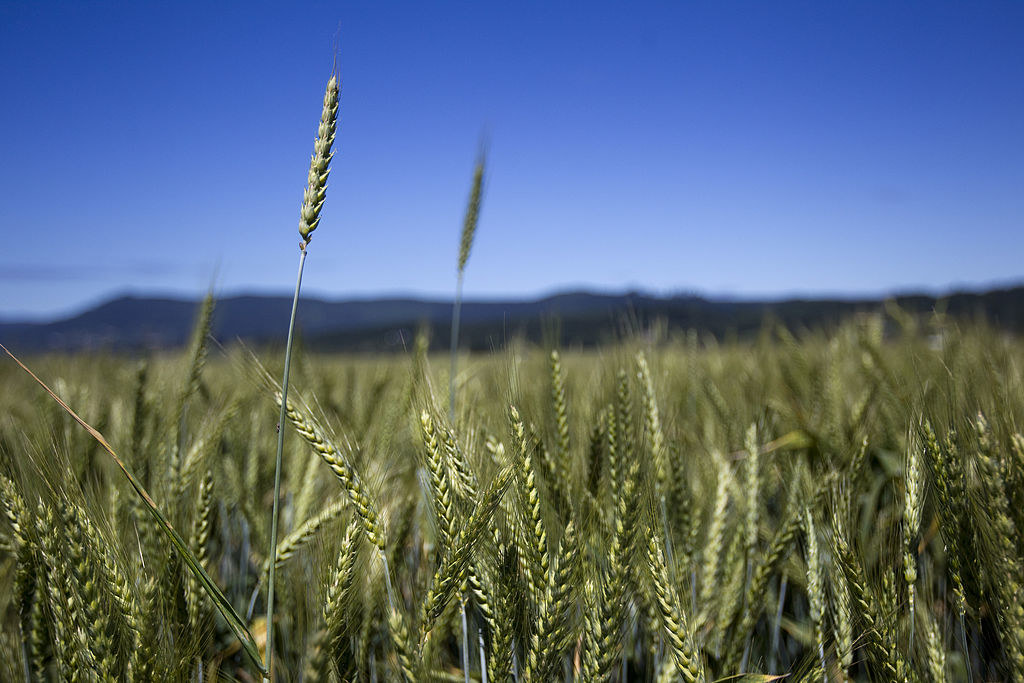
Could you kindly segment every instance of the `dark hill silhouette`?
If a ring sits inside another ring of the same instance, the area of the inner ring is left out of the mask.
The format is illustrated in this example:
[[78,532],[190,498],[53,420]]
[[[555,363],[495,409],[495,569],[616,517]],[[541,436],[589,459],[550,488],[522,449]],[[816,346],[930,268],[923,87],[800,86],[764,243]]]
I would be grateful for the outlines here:
[[[670,330],[693,329],[720,337],[728,335],[750,336],[771,319],[794,331],[832,327],[849,316],[883,308],[883,299],[795,299],[776,301],[730,301],[691,296],[659,297],[640,293],[602,294],[581,291],[562,293],[529,301],[503,300],[465,302],[462,313],[464,346],[476,349],[498,348],[515,336],[576,346],[588,346],[613,340],[661,321]],[[0,342],[21,353],[57,351],[162,349],[179,347],[187,341],[199,303],[190,300],[123,296],[69,318],[46,323],[0,323]],[[417,327],[430,326],[434,345],[444,347],[448,342],[451,307],[450,301],[403,298],[337,301],[306,297],[300,302],[299,325],[306,345],[319,350],[398,350],[409,344]],[[981,319],[1012,333],[1024,333],[1024,286],[977,293],[956,293],[944,296],[908,295],[892,297],[905,311],[916,314],[930,313],[937,305],[957,320]],[[256,344],[281,343],[291,301],[285,296],[233,296],[217,301],[212,334],[226,344],[237,338]]]

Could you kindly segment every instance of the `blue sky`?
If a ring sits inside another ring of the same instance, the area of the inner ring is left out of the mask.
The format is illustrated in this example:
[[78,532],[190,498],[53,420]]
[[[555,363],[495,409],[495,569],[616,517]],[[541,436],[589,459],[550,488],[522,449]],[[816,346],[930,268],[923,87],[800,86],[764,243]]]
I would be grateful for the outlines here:
[[294,283],[299,205],[337,30],[343,83],[337,148],[323,221],[309,249],[306,294],[342,297],[397,293],[451,296],[458,236],[479,137],[485,130],[490,140],[488,187],[466,282],[467,297],[522,296],[581,286],[752,297],[975,287],[1024,279],[1024,3],[863,2],[313,3],[5,2],[0,11],[0,318],[63,315],[122,291],[200,295],[212,282],[217,292],[288,292]]

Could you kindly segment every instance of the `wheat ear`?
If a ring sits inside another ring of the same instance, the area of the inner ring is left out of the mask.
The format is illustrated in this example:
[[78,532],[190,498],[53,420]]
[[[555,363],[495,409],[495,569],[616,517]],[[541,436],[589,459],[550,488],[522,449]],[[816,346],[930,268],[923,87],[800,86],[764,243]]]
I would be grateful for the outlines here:
[[[285,564],[292,556],[310,542],[320,531],[324,527],[339,517],[349,507],[350,502],[344,498],[329,504],[319,513],[303,522],[300,526],[295,529],[278,544],[276,562],[278,568]],[[269,575],[269,557],[264,561],[261,575]]]
[[923,502],[922,491],[923,473],[918,445],[912,439],[907,448],[905,468],[905,483],[903,517],[903,575],[908,591],[908,605],[910,618],[908,655],[912,658],[915,628],[915,594],[917,575],[917,537],[920,526]]
[[24,664],[26,675],[31,671],[29,638],[32,631],[31,616],[31,607],[37,598],[37,583],[33,547],[28,532],[30,521],[27,508],[23,499],[12,481],[0,473],[0,500],[11,527],[17,564],[15,576],[14,591],[16,597],[22,632],[22,647]]
[[323,101],[322,111],[310,164],[306,187],[304,191],[302,206],[300,212],[299,234],[303,240],[303,246],[308,245],[313,233],[319,225],[321,211],[325,201],[330,162],[333,157],[332,149],[335,141],[340,90],[336,76],[332,76],[327,85]]
[[457,589],[465,579],[474,546],[486,529],[491,517],[516,474],[516,468],[510,465],[506,467],[498,473],[481,495],[480,500],[461,530],[455,542],[436,570],[425,598],[422,604],[419,631],[421,644],[423,643]]
[[723,545],[729,498],[729,490],[732,476],[727,463],[717,454],[714,458],[716,464],[717,484],[714,505],[709,524],[708,533],[703,552],[702,564],[700,601],[702,606],[698,622],[702,624],[710,617],[712,605],[715,601],[715,592],[719,585],[717,577],[721,566],[720,557]]
[[825,659],[825,649],[823,615],[824,611],[824,591],[821,559],[816,528],[814,522],[813,512],[809,507],[805,507],[803,514],[807,544],[807,582],[810,613],[822,675],[827,675],[827,665]]
[[437,433],[433,418],[427,410],[422,410],[420,418],[420,424],[426,463],[426,471],[431,495],[428,501],[434,512],[441,549],[447,551],[451,546],[457,533],[457,523],[454,501],[444,455]]
[[569,458],[570,440],[569,423],[567,414],[566,379],[560,356],[557,350],[553,350],[549,357],[551,380],[551,397],[557,437],[557,462],[563,473],[569,472]]
[[[348,455],[340,450],[331,440],[327,438],[324,431],[311,415],[288,402],[286,406],[286,416],[298,433],[307,443],[326,463],[341,483],[363,526],[364,532],[369,542],[377,548],[383,558],[386,546],[384,531],[376,506],[370,497],[355,468],[351,465]],[[283,399],[279,393],[275,398],[279,402]]]
[[355,578],[355,565],[358,549],[358,542],[360,527],[358,520],[354,520],[347,526],[338,555],[338,560],[330,581],[323,609],[326,630],[325,637],[326,651],[330,653],[335,669],[339,676],[346,674],[346,661],[352,658],[342,658],[342,652],[349,653],[349,647],[342,642],[347,630],[351,628],[350,620],[345,618],[346,603],[350,600]]
[[486,155],[482,150],[475,165],[470,194],[464,218],[457,263],[457,280],[452,319],[450,350],[449,397],[449,422],[455,424],[456,379],[458,339],[460,323],[464,274],[472,246],[478,222],[483,191],[486,161]]
[[661,627],[666,637],[676,670],[690,683],[697,683],[705,680],[705,675],[700,655],[693,644],[693,638],[688,622],[682,609],[678,594],[669,577],[668,567],[663,549],[657,532],[651,530],[648,535],[647,544],[647,564],[651,575]]

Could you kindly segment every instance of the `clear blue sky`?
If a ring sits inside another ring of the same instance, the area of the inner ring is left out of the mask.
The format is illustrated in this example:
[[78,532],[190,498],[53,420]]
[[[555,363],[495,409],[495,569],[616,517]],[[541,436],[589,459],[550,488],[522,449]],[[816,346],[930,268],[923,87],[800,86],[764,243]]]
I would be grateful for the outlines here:
[[0,8],[0,317],[49,316],[72,311],[119,291],[200,295],[212,281],[221,295],[242,291],[290,292],[296,264],[298,212],[335,33],[340,25],[339,67],[343,80],[338,141],[324,215],[307,261],[306,293],[340,297],[394,293],[451,296],[458,236],[480,132],[490,135],[490,174],[477,240],[466,273],[466,296],[530,295],[577,286],[751,296],[977,287],[1024,280],[1024,2],[729,2],[199,3],[7,1]]

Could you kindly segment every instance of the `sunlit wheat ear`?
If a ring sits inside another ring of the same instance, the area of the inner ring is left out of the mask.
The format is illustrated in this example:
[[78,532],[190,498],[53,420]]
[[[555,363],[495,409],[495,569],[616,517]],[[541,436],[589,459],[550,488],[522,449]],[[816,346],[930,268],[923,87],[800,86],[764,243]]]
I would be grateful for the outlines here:
[[312,234],[316,229],[320,220],[320,215],[325,199],[330,162],[333,155],[332,149],[335,139],[339,98],[338,77],[332,76],[328,83],[324,97],[322,112],[309,170],[307,186],[304,191],[303,202],[300,214],[299,233],[305,245],[310,242]]
[[946,654],[940,625],[935,618],[926,610],[922,610],[921,615],[925,622],[926,648],[928,667],[932,680],[936,683],[943,683],[947,680],[946,673]]
[[913,649],[915,614],[915,593],[917,577],[917,537],[920,526],[923,502],[922,491],[923,473],[918,445],[912,438],[907,447],[907,457],[905,467],[905,488],[903,518],[903,576],[908,589],[908,604],[910,620],[909,635],[909,651],[913,655]]
[[391,608],[388,614],[388,625],[399,669],[403,680],[407,683],[413,683],[418,680],[414,647],[411,641],[408,629],[404,615],[395,608]]
[[[277,549],[276,561],[278,569],[300,550],[311,542],[323,528],[338,518],[347,510],[351,504],[350,500],[343,498],[327,505],[322,511],[306,520],[279,543]],[[264,562],[261,575],[269,574],[269,557]]]
[[443,443],[443,451],[452,489],[461,502],[472,502],[477,499],[479,488],[479,481],[467,458],[467,454],[456,438],[450,427],[444,427],[439,435]]
[[[655,469],[657,492],[663,504],[671,474],[665,446],[665,439],[661,424],[660,413],[655,395],[653,382],[646,358],[643,353],[637,353],[636,360],[642,391],[641,397],[643,402],[645,426]],[[664,517],[661,522],[666,523]]]
[[542,601],[537,611],[536,626],[531,635],[527,655],[525,674],[525,680],[547,680],[550,675],[550,670],[555,664],[554,660],[563,647],[565,635],[568,631],[567,614],[573,590],[572,582],[576,575],[579,556],[575,524],[570,520],[563,534],[555,564],[548,575],[548,581]]
[[703,622],[710,616],[712,603],[716,598],[715,592],[720,588],[717,578],[720,567],[720,556],[723,545],[729,499],[729,491],[732,475],[725,460],[716,454],[715,459],[717,471],[717,484],[713,510],[709,523],[708,532],[705,544],[701,576],[701,614],[698,622]]
[[975,422],[978,450],[976,458],[977,473],[981,485],[969,493],[975,500],[971,506],[978,508],[975,512],[979,543],[978,548],[992,593],[1000,606],[996,613],[1002,642],[1007,652],[1007,662],[1015,680],[1024,680],[1024,575],[1024,564],[1017,550],[1018,531],[1013,523],[1003,466],[992,429],[986,417],[979,412]]
[[[837,662],[841,675],[846,679],[853,660],[853,616],[850,593],[846,581],[834,558],[831,563],[830,581],[833,630]],[[850,501],[849,492],[844,486],[838,485],[832,497],[830,509],[831,534],[843,538],[848,538],[847,523],[850,512]]]
[[[362,524],[367,540],[376,547],[383,558],[386,545],[383,526],[376,507],[360,477],[350,462],[348,455],[340,450],[325,434],[323,429],[309,413],[288,402],[286,406],[286,416],[298,433],[331,469],[344,488],[349,500]],[[279,393],[275,398],[279,403],[282,398]]]
[[[664,541],[668,556],[672,555],[672,547],[668,514],[668,497],[672,484],[672,472],[667,449],[652,377],[645,355],[641,352],[635,356],[641,385],[641,395],[644,414],[644,420],[650,455],[654,463],[655,481],[655,493],[660,515],[661,525],[665,534]],[[678,472],[675,477],[682,479],[682,473]],[[674,576],[674,568],[670,568],[670,576]]]
[[878,669],[884,669],[886,680],[902,681],[908,680],[908,665],[895,640],[894,628],[884,618],[882,609],[874,591],[868,583],[860,560],[849,545],[848,540],[834,531],[831,537],[832,545],[831,549],[838,571],[846,582],[854,605],[866,627],[865,639],[869,648],[869,653]]
[[816,528],[814,522],[813,511],[808,507],[804,507],[803,518],[807,543],[807,590],[812,624],[821,667],[823,675],[829,670],[825,660],[824,627],[823,621],[824,605],[824,592],[821,562]]
[[67,535],[52,509],[40,503],[36,515],[37,534],[40,539],[40,554],[49,590],[50,612],[53,616],[54,654],[61,677],[72,681],[76,671],[99,672],[99,666],[89,640],[89,623],[85,616],[80,586],[72,570],[74,559],[65,556],[74,554],[65,550]]
[[31,635],[36,625],[32,615],[33,605],[44,599],[40,594],[39,578],[37,576],[34,545],[29,534],[32,522],[23,499],[12,481],[0,474],[0,503],[11,527],[16,563],[14,590],[20,621],[24,663],[27,671],[34,670],[36,658],[32,656]]
[[936,498],[935,507],[939,514],[940,530],[947,547],[947,562],[950,575],[955,608],[962,624],[966,616],[966,595],[963,580],[963,551],[960,532],[961,526],[966,515],[966,505],[962,464],[958,459],[953,458],[951,449],[940,446],[938,439],[929,421],[925,420],[922,424],[922,437],[924,454],[932,473]]
[[677,673],[682,675],[690,683],[706,680],[700,655],[694,646],[691,632],[676,589],[670,579],[663,547],[660,544],[660,533],[650,529],[647,541],[647,565],[651,575],[658,611],[659,622],[664,634]]
[[615,581],[613,577],[609,577],[603,573],[595,580],[588,580],[584,585],[586,627],[584,633],[582,672],[581,681],[604,681],[609,680],[622,647],[622,643],[618,626],[623,604],[609,604],[606,585]]
[[513,603],[516,598],[518,582],[518,561],[514,544],[502,542],[494,527],[492,527],[492,535],[497,553],[496,562],[489,582],[490,594],[493,598],[494,612],[502,618],[493,619],[488,657],[486,665],[487,679],[491,681],[506,681],[512,668],[514,642],[514,626],[507,617],[513,613]]
[[558,555],[558,566],[552,574],[550,608],[548,615],[555,625],[549,630],[545,628],[545,633],[550,633],[547,643],[541,650],[552,660],[568,645],[574,624],[573,615],[578,589],[578,581],[581,574],[581,541],[576,523],[570,520],[560,541]]
[[334,667],[341,672],[345,667],[340,655],[343,649],[348,655],[348,646],[342,641],[348,630],[354,627],[345,616],[346,603],[350,600],[355,577],[356,560],[359,546],[358,541],[361,530],[359,521],[355,518],[347,527],[343,538],[336,565],[332,573],[323,609],[326,630],[325,641],[326,649],[334,660]]
[[332,680],[350,680],[355,662],[351,638],[346,638],[356,629],[356,618],[351,609],[354,603],[353,586],[356,575],[356,563],[359,541],[362,537],[361,522],[357,519],[352,519],[346,528],[336,560],[328,569],[322,586],[323,598],[320,609],[324,623],[310,641],[309,652],[305,664],[305,680],[311,683],[326,683]]
[[77,504],[62,502],[59,507],[65,530],[65,548],[74,578],[77,582],[90,645],[95,655],[101,678],[118,676],[118,658],[124,665],[125,643],[119,643],[115,649],[113,635],[120,631],[121,619],[115,619],[120,610],[110,608],[108,594],[111,584],[104,572],[105,564],[100,560],[99,551],[106,545],[84,510]]
[[[194,518],[189,543],[201,565],[208,566],[210,552],[209,543],[211,532],[211,520],[213,512],[213,498],[212,493],[213,473],[208,469],[199,484]],[[191,574],[187,577],[187,600],[189,624],[194,633],[201,633],[208,625],[208,603],[197,580]]]
[[565,375],[558,352],[553,350],[550,355],[551,385],[551,396],[557,434],[558,451],[557,456],[557,463],[568,473],[570,440],[566,400]]
[[[445,445],[441,446],[433,419],[428,410],[422,410],[420,421],[426,459],[426,471],[431,493],[428,502],[433,507],[441,547],[447,552],[452,552],[452,544],[458,534],[455,505],[454,482],[467,484],[463,491],[471,490],[475,493],[475,485],[463,461],[453,434],[446,429],[440,436]],[[459,586],[460,619],[462,627],[461,651],[463,656],[464,681],[469,682],[469,641],[465,594],[468,589],[467,581]],[[473,574],[472,565],[466,577]]]
[[759,538],[760,488],[760,448],[758,444],[757,424],[751,424],[747,432],[745,442],[747,453],[746,482],[747,507],[746,514],[746,543],[747,557],[752,560]]
[[510,464],[500,471],[481,494],[479,502],[462,527],[450,552],[446,553],[441,563],[436,569],[425,598],[421,604],[419,639],[422,644],[454,594],[465,579],[474,548],[488,527],[491,517],[500,504],[505,492],[515,479],[517,468]]
[[457,533],[458,522],[456,518],[452,493],[444,456],[438,438],[433,416],[426,410],[422,410],[420,418],[420,423],[426,463],[425,473],[429,484],[430,499],[428,501],[435,514],[440,547],[445,551],[449,551]]
[[550,561],[547,546],[547,536],[541,512],[540,496],[536,484],[536,472],[533,462],[534,451],[526,437],[524,425],[518,409],[513,406],[510,410],[510,418],[515,444],[519,450],[519,459],[521,491],[528,527],[528,539],[522,551],[522,558],[526,564],[524,568],[529,579],[530,596],[542,614],[545,605],[543,592],[547,584]]

